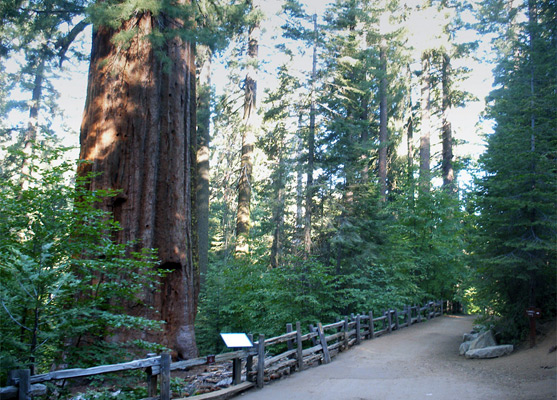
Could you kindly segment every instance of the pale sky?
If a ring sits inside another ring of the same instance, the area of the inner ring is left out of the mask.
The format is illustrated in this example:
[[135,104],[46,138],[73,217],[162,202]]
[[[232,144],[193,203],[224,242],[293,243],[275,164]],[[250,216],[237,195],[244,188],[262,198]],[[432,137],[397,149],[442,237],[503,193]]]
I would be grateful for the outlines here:
[[[491,89],[492,80],[491,71],[492,65],[481,63],[471,59],[459,61],[473,70],[467,80],[463,83],[463,87],[474,94],[479,100],[468,104],[465,109],[457,109],[453,111],[453,127],[456,136],[471,143],[456,150],[458,154],[465,154],[476,155],[483,151],[482,140],[478,134],[476,125],[484,106],[483,100]],[[65,117],[64,121],[56,120],[55,126],[58,132],[67,131],[64,136],[66,145],[79,146],[79,133],[86,92],[88,66],[83,63],[76,65],[66,62],[61,77],[55,84],[60,93],[60,106],[64,111]],[[267,85],[272,84],[274,71],[281,62],[280,56],[274,46],[278,41],[272,37],[280,34],[279,27],[283,20],[275,14],[281,9],[282,0],[263,0],[262,6],[269,19],[265,24],[264,32],[260,44],[260,58],[269,61],[265,67],[269,75],[261,78],[258,84],[259,99],[261,99],[263,91]],[[408,29],[413,33],[413,45],[417,48],[424,44],[428,45],[437,44],[436,34],[439,28],[435,21],[442,21],[444,16],[429,12],[413,13],[409,21]],[[322,14],[327,3],[319,0],[306,0],[307,9],[308,13]],[[217,88],[221,87],[223,82],[217,79],[226,77],[215,65],[213,80]],[[15,112],[11,117],[20,121],[26,121],[26,112],[20,114]],[[88,29],[84,34],[88,39],[92,33]],[[408,3],[413,5],[420,0],[407,0]],[[490,130],[489,125],[485,125],[481,130]],[[305,61],[309,68],[311,61]]]

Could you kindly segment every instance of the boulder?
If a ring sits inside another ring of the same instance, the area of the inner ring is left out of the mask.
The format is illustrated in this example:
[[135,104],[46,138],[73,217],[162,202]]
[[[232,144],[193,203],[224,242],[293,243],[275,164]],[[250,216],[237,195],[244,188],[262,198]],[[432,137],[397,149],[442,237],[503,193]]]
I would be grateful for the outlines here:
[[475,332],[471,332],[473,333],[465,333],[463,336],[463,342],[467,342],[472,341],[476,339],[477,339],[480,334],[481,333]]
[[459,353],[460,356],[467,354],[465,353],[469,350],[470,344],[473,342],[471,341],[465,341],[467,342],[463,342],[460,346]]
[[485,359],[494,358],[510,354],[514,349],[513,345],[501,345],[499,346],[491,346],[483,348],[480,348],[469,350],[465,353],[465,357],[471,359]]
[[475,339],[470,343],[469,350],[472,350],[496,346],[497,344],[493,335],[490,330],[487,331],[482,333]]

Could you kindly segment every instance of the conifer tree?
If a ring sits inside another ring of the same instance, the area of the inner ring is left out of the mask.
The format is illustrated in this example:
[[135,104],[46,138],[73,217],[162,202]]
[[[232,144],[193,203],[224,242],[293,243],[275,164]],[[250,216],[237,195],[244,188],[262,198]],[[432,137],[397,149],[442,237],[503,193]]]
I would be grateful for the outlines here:
[[[557,255],[555,250],[557,210],[557,172],[555,162],[555,151],[557,147],[556,72],[556,6],[543,1],[529,0],[507,11],[496,1],[485,1],[483,11],[492,18],[486,22],[507,35],[499,38],[506,46],[497,48],[501,57],[496,73],[497,88],[490,95],[489,114],[495,123],[494,132],[488,136],[488,150],[480,159],[485,175],[477,180],[477,216],[475,249],[480,296],[486,306],[503,319],[499,323],[507,339],[519,337],[526,325],[525,308],[531,306],[542,308],[545,315],[554,315],[556,310],[555,273]],[[500,21],[513,22],[512,18],[496,20],[506,11],[515,14],[526,14],[526,22],[501,28]]]

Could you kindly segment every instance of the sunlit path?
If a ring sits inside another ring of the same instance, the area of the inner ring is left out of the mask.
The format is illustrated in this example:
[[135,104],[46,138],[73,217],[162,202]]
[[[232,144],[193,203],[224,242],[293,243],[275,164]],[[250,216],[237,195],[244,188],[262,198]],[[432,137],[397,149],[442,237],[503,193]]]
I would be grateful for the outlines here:
[[463,333],[472,329],[473,317],[447,317],[439,318],[366,342],[338,355],[330,364],[309,369],[268,385],[260,390],[254,389],[238,397],[245,400],[275,400],[340,399],[344,400],[383,399],[389,400],[404,399],[468,399],[479,400],[484,399],[519,400],[550,399],[556,396],[555,368],[549,369],[540,367],[555,366],[555,353],[547,354],[548,339],[533,350],[525,350],[504,358],[488,360],[467,360],[457,354]]

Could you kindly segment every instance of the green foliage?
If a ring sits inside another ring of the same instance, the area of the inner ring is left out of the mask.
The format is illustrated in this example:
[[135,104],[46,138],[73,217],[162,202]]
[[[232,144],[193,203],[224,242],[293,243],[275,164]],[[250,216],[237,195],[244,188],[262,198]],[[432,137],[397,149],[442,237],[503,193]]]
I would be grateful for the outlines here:
[[0,269],[1,280],[0,293],[1,304],[0,313],[2,376],[10,369],[18,367],[30,367],[36,372],[48,371],[53,363],[63,361],[72,365],[86,366],[87,358],[78,360],[74,356],[117,330],[134,329],[158,329],[158,323],[139,316],[125,315],[124,304],[134,302],[139,303],[144,289],[154,290],[161,272],[157,270],[153,251],[146,249],[139,253],[130,251],[129,245],[115,245],[109,238],[119,227],[106,213],[96,208],[96,204],[114,193],[85,191],[82,179],[72,185],[67,178],[76,169],[72,163],[59,161],[63,151],[59,149],[37,163],[34,177],[29,177],[25,189],[18,183],[7,180],[1,182],[0,199]]
[[[556,289],[557,175],[555,159],[557,144],[557,108],[556,85],[555,8],[545,8],[543,2],[533,1],[528,14],[528,22],[514,27],[520,30],[511,45],[513,56],[500,62],[497,73],[499,87],[491,93],[489,112],[495,123],[495,131],[488,138],[488,150],[480,160],[483,172],[476,180],[476,196],[473,203],[472,216],[473,241],[470,250],[473,256],[478,294],[487,311],[497,319],[501,330],[508,340],[516,340],[526,331],[527,319],[523,314],[527,306],[542,307],[542,315],[551,319],[557,312]],[[499,51],[508,54],[508,44]]]

